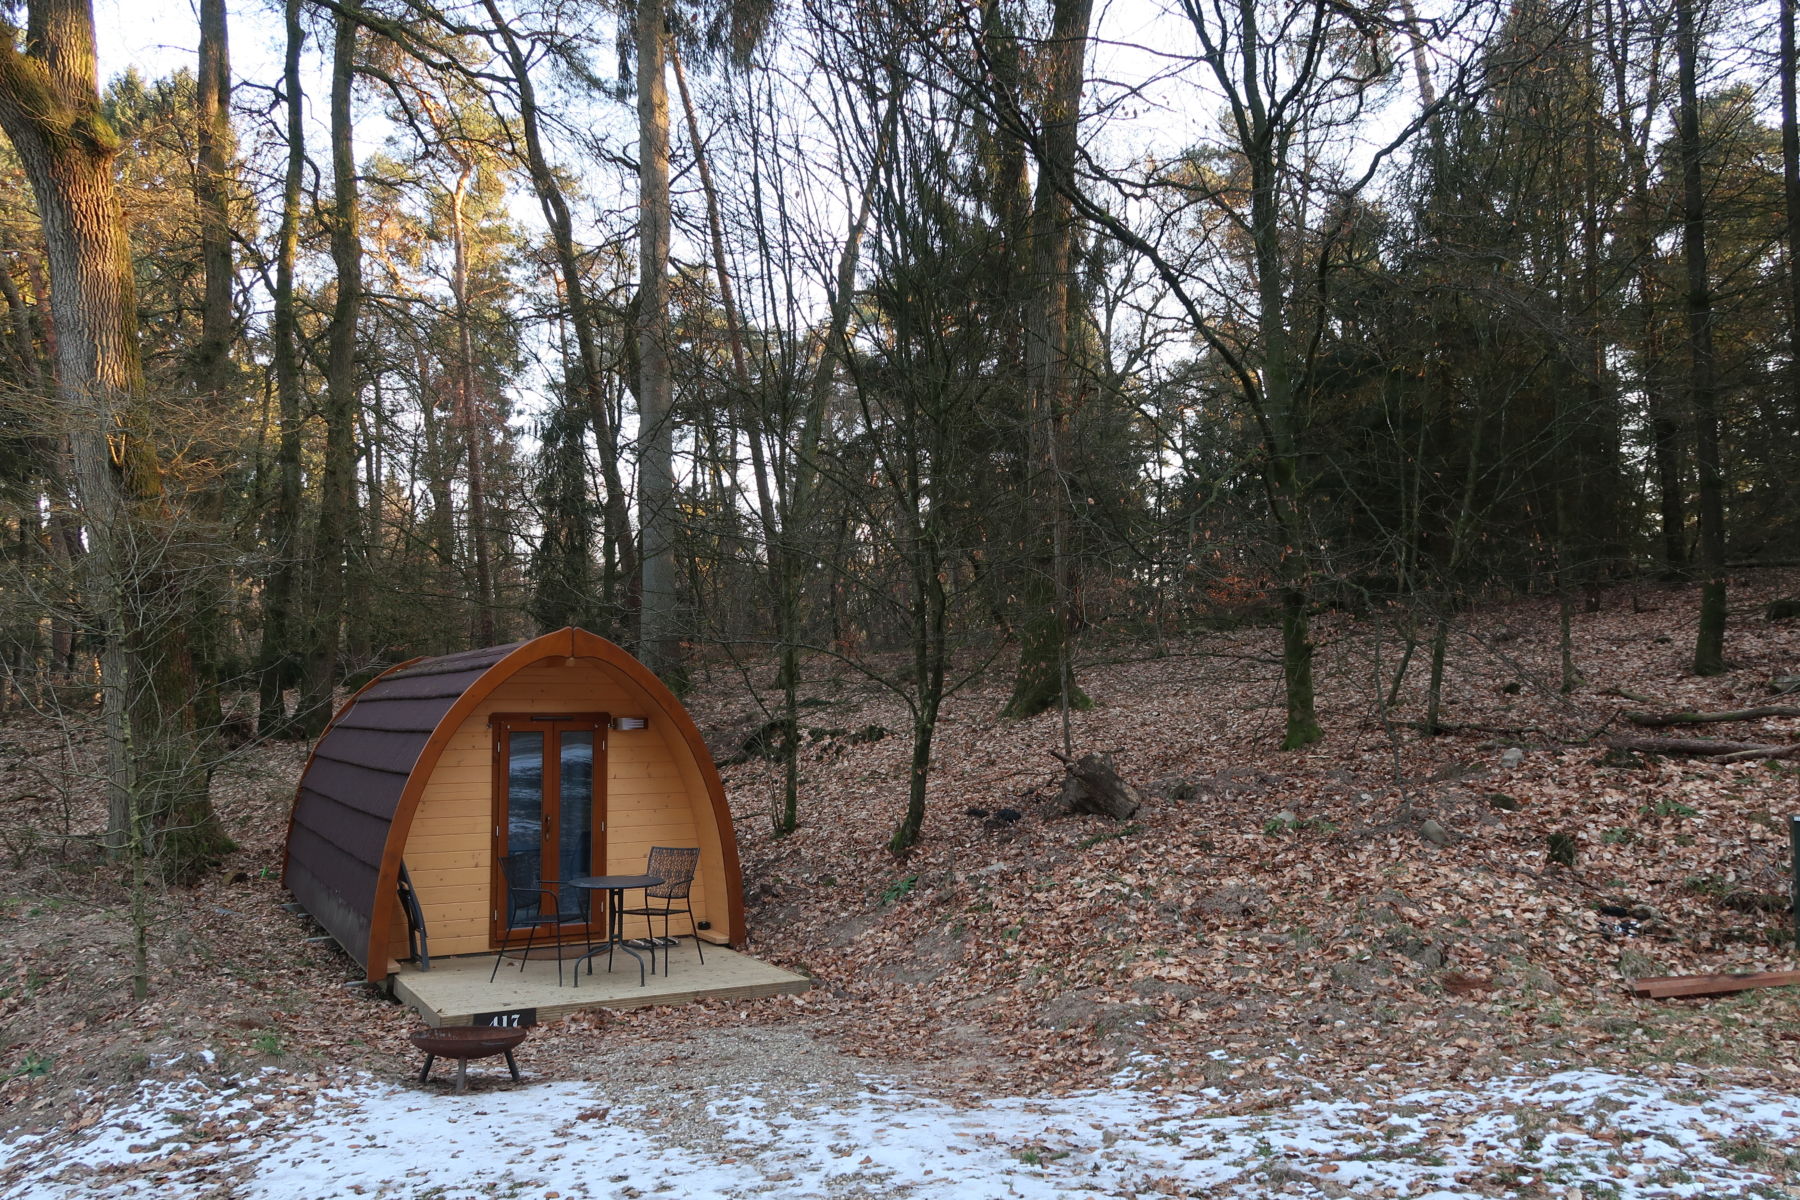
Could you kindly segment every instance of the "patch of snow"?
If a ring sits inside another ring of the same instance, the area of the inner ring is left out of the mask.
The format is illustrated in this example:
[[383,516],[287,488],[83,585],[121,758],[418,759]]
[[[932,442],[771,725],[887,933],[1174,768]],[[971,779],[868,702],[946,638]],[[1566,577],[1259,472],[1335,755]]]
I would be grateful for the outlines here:
[[365,1079],[340,1089],[298,1084],[274,1071],[221,1086],[195,1078],[147,1085],[80,1135],[23,1137],[0,1149],[0,1199],[19,1200],[247,1195],[269,1200],[345,1197],[505,1196],[747,1198],[765,1195],[826,1200],[861,1195],[1044,1199],[1152,1194],[1462,1197],[1473,1190],[1648,1197],[1743,1195],[1775,1181],[1754,1163],[1774,1164],[1800,1137],[1800,1098],[1746,1088],[1684,1090],[1678,1084],[1598,1071],[1566,1070],[1541,1078],[1518,1077],[1375,1099],[1299,1100],[1254,1110],[1217,1093],[1161,1094],[1122,1086],[1062,1096],[1001,1096],[963,1107],[908,1092],[879,1077],[864,1077],[857,1095],[801,1094],[770,1104],[752,1081],[618,1104],[593,1083],[563,1082],[504,1086],[484,1077],[464,1096]]

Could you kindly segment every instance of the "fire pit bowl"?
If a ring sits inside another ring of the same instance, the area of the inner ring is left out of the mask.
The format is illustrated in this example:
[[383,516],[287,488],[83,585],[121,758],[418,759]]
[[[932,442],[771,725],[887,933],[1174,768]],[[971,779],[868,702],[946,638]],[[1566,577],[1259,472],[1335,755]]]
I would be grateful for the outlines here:
[[504,1055],[513,1079],[517,1082],[521,1077],[511,1051],[527,1038],[528,1029],[479,1026],[446,1026],[416,1031],[410,1035],[412,1042],[427,1054],[419,1079],[422,1084],[427,1080],[436,1058],[443,1057],[458,1060],[456,1092],[466,1092],[467,1060],[500,1054]]

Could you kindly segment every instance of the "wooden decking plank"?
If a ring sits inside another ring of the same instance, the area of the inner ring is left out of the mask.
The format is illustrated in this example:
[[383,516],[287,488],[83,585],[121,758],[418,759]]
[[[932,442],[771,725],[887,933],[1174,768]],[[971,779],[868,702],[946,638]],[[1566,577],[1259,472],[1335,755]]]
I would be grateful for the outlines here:
[[1800,971],[1776,971],[1745,974],[1719,974],[1639,978],[1630,984],[1631,993],[1646,998],[1663,998],[1718,995],[1760,988],[1800,985]]
[[555,960],[534,958],[524,971],[512,959],[502,965],[498,976],[491,984],[492,955],[434,958],[432,972],[422,973],[411,963],[391,978],[395,998],[415,1009],[431,1025],[467,1024],[475,1013],[535,1008],[540,1021],[552,1020],[576,1011],[601,1007],[619,1009],[686,1003],[700,998],[743,999],[806,991],[812,983],[809,979],[723,947],[707,946],[707,962],[700,964],[689,942],[676,952],[670,973],[649,976],[644,986],[639,986],[634,963],[622,963],[609,977],[603,967],[577,985],[558,986]]

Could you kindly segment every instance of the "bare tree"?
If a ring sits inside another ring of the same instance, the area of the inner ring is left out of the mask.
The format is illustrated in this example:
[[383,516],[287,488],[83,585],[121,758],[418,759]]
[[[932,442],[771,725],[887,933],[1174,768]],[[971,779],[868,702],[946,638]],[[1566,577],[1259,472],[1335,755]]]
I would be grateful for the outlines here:
[[639,563],[630,522],[628,498],[620,466],[620,434],[613,421],[594,308],[574,237],[572,216],[562,185],[544,149],[544,120],[530,72],[530,62],[520,35],[501,14],[495,0],[482,0],[492,28],[490,36],[498,42],[502,59],[511,78],[518,116],[519,150],[549,231],[566,298],[566,312],[577,350],[576,381],[586,399],[598,447],[603,488],[601,508],[608,562],[616,564],[616,572],[608,572],[602,579],[601,608],[619,621],[624,603],[617,589],[633,586]]
[[[1149,259],[1205,349],[1234,384],[1261,442],[1256,469],[1271,522],[1282,616],[1287,748],[1301,747],[1323,736],[1315,712],[1310,623],[1315,559],[1308,458],[1312,411],[1305,380],[1319,344],[1341,221],[1391,156],[1427,126],[1449,97],[1461,95],[1468,67],[1459,64],[1438,95],[1356,161],[1336,161],[1327,153],[1326,138],[1359,128],[1385,83],[1402,68],[1384,47],[1397,22],[1382,13],[1328,3],[1230,5],[1184,0],[1178,6],[1199,46],[1193,63],[1223,103],[1225,137],[1218,149],[1220,170],[1185,158],[1136,178],[1108,177],[1126,194],[1160,199],[1153,218],[1165,229],[1197,228],[1215,241],[1203,255],[1145,233],[1080,187],[1063,184],[1076,211],[1128,248]],[[997,95],[1002,118],[1030,142],[1041,163],[1049,153],[1015,96]],[[1220,263],[1240,263],[1247,297],[1241,304],[1210,302]],[[1468,17],[1461,8],[1432,25],[1436,33]]]
[[1713,330],[1712,286],[1709,273],[1706,225],[1707,218],[1697,78],[1700,47],[1696,0],[1675,0],[1679,104],[1677,139],[1681,167],[1683,244],[1689,353],[1689,388],[1696,438],[1696,459],[1699,470],[1699,569],[1702,591],[1693,667],[1696,674],[1713,676],[1726,670],[1723,650],[1726,619],[1724,498]]
[[277,443],[273,468],[275,479],[273,503],[267,522],[269,551],[272,561],[263,596],[261,645],[259,653],[259,729],[263,736],[283,735],[292,729],[285,707],[284,692],[297,679],[295,646],[301,629],[297,620],[300,583],[299,554],[302,490],[300,423],[303,396],[295,292],[295,272],[299,246],[303,176],[306,165],[301,67],[304,32],[301,22],[301,0],[285,0],[285,53],[281,92],[285,124],[286,149],[273,279],[270,366],[278,408]]
[[638,514],[641,541],[638,656],[671,685],[679,685],[682,668],[678,640],[674,526],[676,521],[673,457],[673,397],[669,363],[669,297],[667,277],[671,217],[669,187],[669,112],[666,73],[667,17],[663,0],[639,0],[635,16],[639,179],[638,287],[635,299],[639,449]]
[[310,634],[303,687],[296,717],[305,736],[317,736],[331,716],[332,690],[337,678],[356,515],[355,434],[358,402],[358,324],[362,301],[362,255],[351,109],[358,25],[346,12],[335,16],[330,112],[332,159],[331,257],[337,278],[328,336],[324,410],[326,437],[318,516],[312,552],[315,575],[311,595]]
[[458,417],[463,429],[466,460],[470,533],[475,572],[475,635],[479,645],[492,645],[496,639],[494,583],[489,544],[491,534],[487,513],[488,499],[484,465],[488,449],[487,427],[477,414],[477,374],[471,324],[465,203],[469,184],[477,164],[464,155],[450,198],[453,252],[452,285],[458,352]]

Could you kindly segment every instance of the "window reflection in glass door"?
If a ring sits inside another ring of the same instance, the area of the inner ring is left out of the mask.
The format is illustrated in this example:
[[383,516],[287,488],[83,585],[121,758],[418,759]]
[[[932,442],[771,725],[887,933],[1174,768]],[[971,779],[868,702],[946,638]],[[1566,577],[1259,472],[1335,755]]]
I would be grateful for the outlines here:
[[[496,939],[504,936],[505,890],[509,873],[515,885],[539,882],[558,888],[564,912],[581,908],[580,890],[567,884],[569,879],[600,873],[604,860],[604,769],[595,769],[604,761],[606,714],[539,716],[503,713],[492,718],[495,760],[494,889],[493,915]],[[581,934],[578,926],[564,926],[565,934]],[[603,914],[594,912],[596,925]]]

